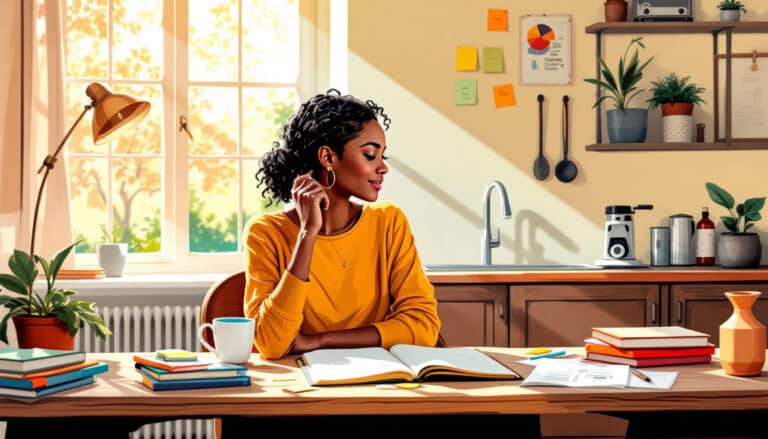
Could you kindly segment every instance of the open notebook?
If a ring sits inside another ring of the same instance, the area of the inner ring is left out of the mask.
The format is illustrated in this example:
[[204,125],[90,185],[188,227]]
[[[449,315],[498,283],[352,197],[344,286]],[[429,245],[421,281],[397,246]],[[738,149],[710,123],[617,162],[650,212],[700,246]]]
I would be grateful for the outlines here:
[[322,349],[304,353],[297,361],[305,375],[309,384],[314,386],[371,383],[411,381],[419,381],[441,377],[452,379],[486,379],[497,380],[522,378],[519,374],[501,364],[486,354],[471,348],[439,348],[400,344],[392,347],[388,350],[378,347],[343,349]]

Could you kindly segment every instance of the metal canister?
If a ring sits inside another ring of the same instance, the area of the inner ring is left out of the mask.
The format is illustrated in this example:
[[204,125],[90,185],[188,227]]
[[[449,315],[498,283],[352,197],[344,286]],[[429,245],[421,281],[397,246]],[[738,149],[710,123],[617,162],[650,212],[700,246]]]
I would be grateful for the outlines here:
[[650,247],[651,251],[650,262],[652,266],[666,266],[670,265],[670,228],[665,226],[660,227],[650,227]]

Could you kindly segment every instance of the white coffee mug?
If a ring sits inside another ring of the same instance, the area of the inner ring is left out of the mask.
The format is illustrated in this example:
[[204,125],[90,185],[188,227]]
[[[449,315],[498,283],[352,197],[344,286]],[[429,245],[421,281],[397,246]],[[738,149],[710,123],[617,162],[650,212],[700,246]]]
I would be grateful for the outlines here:
[[[205,323],[198,328],[198,336],[200,343],[210,351],[215,353],[222,362],[233,363],[243,363],[247,362],[251,354],[254,334],[254,319],[243,317],[222,317],[213,319],[213,324]],[[203,332],[207,327],[211,329],[213,333],[215,348],[207,343],[203,337]]]

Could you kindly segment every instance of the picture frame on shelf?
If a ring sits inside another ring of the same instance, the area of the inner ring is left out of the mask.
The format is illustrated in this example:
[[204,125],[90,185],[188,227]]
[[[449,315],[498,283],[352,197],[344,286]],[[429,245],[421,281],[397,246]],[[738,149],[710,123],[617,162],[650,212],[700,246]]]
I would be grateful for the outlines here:
[[520,66],[521,72],[520,81],[522,85],[569,85],[572,81],[572,15],[527,15],[520,17],[521,46],[520,51]]
[[[748,142],[768,142],[768,53],[754,51],[750,53],[733,53],[731,63],[731,141]],[[714,80],[714,115],[715,119],[714,130],[716,142],[725,142],[726,124],[729,118],[726,113],[725,88],[726,54],[718,54]]]

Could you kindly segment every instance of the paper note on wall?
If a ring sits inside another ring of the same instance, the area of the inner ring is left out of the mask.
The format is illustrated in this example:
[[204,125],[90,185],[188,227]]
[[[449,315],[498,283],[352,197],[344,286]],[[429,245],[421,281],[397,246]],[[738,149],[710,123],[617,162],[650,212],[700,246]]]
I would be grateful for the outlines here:
[[477,71],[477,48],[473,47],[458,47],[456,50],[456,71]]
[[475,105],[477,102],[477,81],[473,79],[458,79],[455,83],[455,105]]
[[483,60],[482,63],[483,72],[488,73],[499,73],[503,72],[503,49],[494,47],[485,47],[482,51]]
[[501,9],[488,9],[487,22],[487,31],[507,31],[507,21],[508,19],[507,10]]
[[512,84],[508,84],[504,85],[494,86],[493,89],[495,103],[495,107],[499,108],[517,105],[514,92],[514,88]]

